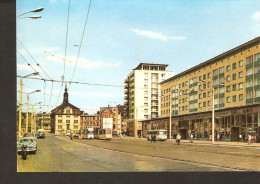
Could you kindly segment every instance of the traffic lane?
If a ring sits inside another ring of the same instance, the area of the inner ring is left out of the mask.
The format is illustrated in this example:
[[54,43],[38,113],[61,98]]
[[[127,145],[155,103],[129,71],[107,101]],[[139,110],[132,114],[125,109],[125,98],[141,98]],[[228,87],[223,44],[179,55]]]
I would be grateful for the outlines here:
[[[67,151],[76,156],[89,161],[90,162],[94,163],[94,165],[101,165],[104,167],[108,168],[112,171],[120,172],[133,171],[229,171],[233,169],[215,167],[211,166],[192,163],[188,163],[174,160],[143,155],[128,153],[117,151],[110,150],[89,146],[85,144],[77,143],[79,145],[72,144],[68,147],[63,143],[59,143],[62,148]],[[76,143],[76,142],[66,139],[66,141],[72,142]],[[100,171],[96,170],[98,172]]]
[[260,164],[259,166],[260,158],[259,151],[248,148],[216,147],[191,144],[183,144],[179,145],[165,142],[161,142],[151,143],[147,141],[133,140],[117,139],[113,139],[109,141],[95,140],[75,140],[89,145],[127,152],[135,153],[154,156],[174,159],[179,160],[184,160],[190,162],[207,164],[208,165],[217,165],[228,168],[247,171],[250,170],[260,170]]
[[[46,139],[37,139],[38,145],[38,149],[36,154],[29,154],[26,160],[21,159],[21,155],[17,155],[17,171],[20,172],[71,172],[92,171],[96,171],[97,169],[100,171],[107,171],[108,169],[103,167],[99,167],[98,165],[93,166],[93,164],[86,161],[86,160],[76,157],[68,152],[57,146],[57,140],[51,136],[46,136]],[[63,143],[69,150],[72,143]]]

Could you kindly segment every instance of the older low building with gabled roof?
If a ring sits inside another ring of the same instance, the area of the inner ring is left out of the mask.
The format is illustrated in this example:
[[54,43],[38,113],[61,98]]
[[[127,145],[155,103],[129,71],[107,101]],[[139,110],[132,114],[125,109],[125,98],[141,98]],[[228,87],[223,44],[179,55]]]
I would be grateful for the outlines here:
[[68,102],[68,95],[67,86],[65,86],[65,89],[63,102],[62,104],[51,111],[51,131],[54,133],[63,134],[67,134],[65,133],[70,132],[74,133],[79,132],[80,128],[80,117],[81,113],[80,109]]

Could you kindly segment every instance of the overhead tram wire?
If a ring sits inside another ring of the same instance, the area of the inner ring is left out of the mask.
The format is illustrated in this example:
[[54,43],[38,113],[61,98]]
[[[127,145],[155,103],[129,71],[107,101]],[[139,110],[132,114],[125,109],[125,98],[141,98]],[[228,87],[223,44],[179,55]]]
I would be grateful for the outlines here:
[[[76,84],[86,85],[95,86],[111,87],[114,87],[121,88],[125,86],[118,85],[102,84],[89,83],[83,82],[64,81],[64,83],[69,84],[69,83]],[[50,81],[60,83],[63,81],[55,80],[42,79],[31,77],[31,76],[26,79],[41,80]],[[134,87],[137,89],[144,89],[146,88],[140,87]],[[19,77],[21,76],[16,76]]]
[[45,71],[40,65],[33,57],[30,53],[18,38],[17,39],[22,46],[23,46],[26,51],[37,65],[44,73],[49,79],[51,79],[47,73]]
[[[23,56],[19,51],[18,49],[17,51],[23,59],[35,72],[40,73],[33,67],[32,66]],[[38,74],[42,80],[44,80],[40,74]],[[21,75],[20,77],[22,77]],[[27,78],[27,77],[26,76],[26,78]]]
[[56,102],[56,106],[57,105],[59,98],[61,94],[61,92],[63,85],[65,73],[65,63],[66,59],[67,45],[68,31],[69,20],[70,8],[70,0],[69,0],[68,5],[68,11],[67,24],[66,35],[65,50],[64,66],[63,70],[63,74],[61,78],[62,78],[62,82],[58,98]]
[[[83,40],[86,27],[86,26],[88,19],[89,14],[92,0],[90,0],[90,1],[87,14],[85,21],[84,27],[82,35],[80,44],[78,53],[75,66],[74,67],[73,73],[70,81],[74,80],[73,79],[76,68],[78,61],[79,56],[82,44],[82,42]],[[70,82],[69,85],[68,90],[70,88],[71,84]]]
[[[49,100],[49,106],[50,106],[51,99],[52,95],[53,87],[53,81],[52,81],[51,94]],[[52,58],[52,79],[53,77],[53,72],[54,74],[53,69],[53,55]],[[49,111],[49,107],[48,107],[47,112]]]

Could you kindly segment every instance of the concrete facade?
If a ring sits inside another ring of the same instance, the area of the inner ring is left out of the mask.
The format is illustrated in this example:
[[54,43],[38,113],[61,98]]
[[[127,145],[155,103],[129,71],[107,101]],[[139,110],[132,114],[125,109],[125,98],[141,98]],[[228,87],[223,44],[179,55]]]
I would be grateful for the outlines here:
[[173,72],[165,70],[168,65],[162,64],[144,63],[140,63],[127,77],[125,81],[126,85],[125,86],[125,95],[126,95],[124,99],[126,100],[125,104],[128,117],[127,126],[128,132],[130,136],[136,136],[137,129],[139,132],[142,126],[140,122],[136,123],[140,120],[155,118],[160,116],[160,105],[159,107],[160,101],[159,97],[160,95],[160,88],[159,83],[165,80],[173,75]]

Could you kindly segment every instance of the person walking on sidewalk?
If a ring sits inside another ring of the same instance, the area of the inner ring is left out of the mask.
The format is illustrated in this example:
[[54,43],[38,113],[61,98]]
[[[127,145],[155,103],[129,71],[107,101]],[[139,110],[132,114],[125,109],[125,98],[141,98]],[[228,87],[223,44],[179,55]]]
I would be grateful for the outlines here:
[[220,139],[220,136],[218,132],[217,136],[217,140],[219,143]]
[[181,137],[180,134],[177,134],[176,138],[176,142],[179,146],[180,143],[180,141]]
[[248,145],[250,145],[251,141],[251,135],[249,133],[248,138]]
[[193,134],[191,134],[190,138],[190,142],[193,143]]

